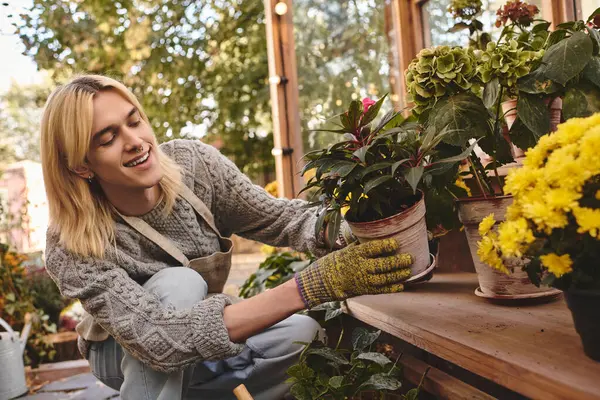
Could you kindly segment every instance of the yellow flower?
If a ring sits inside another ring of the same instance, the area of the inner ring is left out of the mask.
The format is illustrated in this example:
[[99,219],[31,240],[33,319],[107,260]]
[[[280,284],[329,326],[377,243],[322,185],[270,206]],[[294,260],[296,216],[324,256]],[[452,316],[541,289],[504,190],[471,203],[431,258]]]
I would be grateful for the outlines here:
[[489,236],[485,236],[478,244],[478,248],[477,253],[481,261],[487,264],[493,268],[498,270],[504,273],[509,274],[509,270],[505,267],[502,260],[497,251],[493,238]]
[[524,217],[519,219],[510,221],[506,221],[501,224],[498,229],[498,235],[499,247],[504,255],[509,256],[521,257],[529,244],[531,244],[535,239],[533,232],[529,229],[527,221]]
[[462,177],[459,176],[456,180],[454,184],[458,187],[464,189],[467,193],[467,194],[470,198],[472,195],[470,188],[468,187],[462,178]]
[[587,232],[593,237],[597,237],[600,229],[600,209],[594,209],[583,207],[577,207],[573,209],[573,213],[579,226],[578,231],[579,233],[583,233]]
[[533,201],[523,204],[523,216],[533,221],[541,231],[543,230],[549,234],[553,228],[564,228],[568,223],[568,219],[564,212],[552,209],[549,205],[542,201]]
[[557,254],[551,253],[551,254],[539,256],[543,266],[547,268],[549,272],[553,274],[557,277],[560,277],[565,274],[572,272],[572,262],[571,258],[569,254],[558,256]]
[[547,204],[551,207],[555,209],[561,210],[568,211],[577,206],[577,200],[581,199],[581,194],[576,191],[563,188],[559,188],[557,189],[550,189],[545,193],[544,198]]
[[494,219],[494,213],[491,213],[491,214],[484,218],[479,225],[479,233],[482,237],[486,235],[491,229],[494,225],[496,221]]

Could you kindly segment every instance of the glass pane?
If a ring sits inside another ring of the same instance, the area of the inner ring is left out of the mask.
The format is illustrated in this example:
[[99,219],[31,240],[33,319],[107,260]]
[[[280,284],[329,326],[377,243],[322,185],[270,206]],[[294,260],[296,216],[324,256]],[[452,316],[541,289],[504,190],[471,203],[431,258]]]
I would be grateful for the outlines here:
[[[399,87],[401,73],[393,66],[395,58],[389,37],[393,34],[390,5],[383,0],[293,0],[294,23],[299,89],[299,107],[304,147],[305,152],[318,148],[322,148],[339,139],[339,134],[322,132],[309,132],[309,130],[323,127],[324,120],[345,111],[351,100],[366,97],[377,98],[388,92],[394,100],[399,100],[395,87]],[[381,113],[391,109],[392,102],[387,100]]]
[[[462,31],[454,33],[447,32],[456,22],[447,10],[451,0],[428,0],[422,7],[423,39],[426,47],[442,45],[453,45],[464,46],[468,44],[468,31]],[[496,11],[502,7],[506,2],[506,0],[483,0],[483,7],[484,10],[478,18],[484,25],[484,31],[491,33],[493,38],[497,39],[502,28],[495,28],[496,15]],[[531,0],[526,3],[535,5],[540,9],[539,18],[541,18],[542,0]],[[600,1],[600,0],[589,0],[592,1]]]
[[579,4],[581,8],[577,10],[577,15],[578,19],[580,19],[587,20],[587,19],[596,9],[600,7],[600,0],[580,0]]

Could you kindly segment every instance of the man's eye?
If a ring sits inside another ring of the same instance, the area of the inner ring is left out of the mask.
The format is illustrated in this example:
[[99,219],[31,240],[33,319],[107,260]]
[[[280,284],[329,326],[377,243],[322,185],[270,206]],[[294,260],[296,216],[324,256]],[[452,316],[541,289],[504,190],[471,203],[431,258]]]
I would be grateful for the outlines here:
[[113,143],[116,136],[117,135],[113,134],[109,141],[105,142],[100,144],[100,146],[108,146]]

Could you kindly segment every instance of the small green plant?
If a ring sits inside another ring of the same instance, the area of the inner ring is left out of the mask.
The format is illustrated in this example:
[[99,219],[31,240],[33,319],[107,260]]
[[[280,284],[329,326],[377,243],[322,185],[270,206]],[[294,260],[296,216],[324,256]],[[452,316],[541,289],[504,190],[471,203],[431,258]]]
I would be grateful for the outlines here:
[[456,167],[471,151],[474,145],[466,148],[447,146],[442,152],[441,141],[457,134],[449,130],[428,130],[423,126],[415,123],[414,117],[404,117],[401,111],[390,111],[375,124],[374,121],[386,96],[376,101],[366,98],[361,101],[352,101],[347,112],[339,115],[341,126],[333,131],[341,135],[340,141],[325,149],[313,151],[305,155],[307,162],[302,172],[315,171],[303,191],[316,189],[308,206],[319,206],[319,214],[314,231],[319,233],[326,225],[329,243],[334,243],[339,231],[343,212],[346,220],[354,222],[366,222],[387,218],[405,210],[420,200],[421,194],[418,189],[426,192],[438,176]]
[[244,298],[249,298],[266,290],[278,286],[292,278],[296,272],[301,271],[316,259],[312,254],[306,253],[302,254],[289,252],[275,252],[267,257],[259,266],[257,272],[253,273],[240,288],[239,297]]
[[456,22],[456,24],[449,29],[448,32],[458,32],[462,30],[469,30],[469,46],[480,50],[485,49],[486,45],[491,41],[491,37],[489,33],[483,31],[483,24],[478,18],[481,14],[483,5],[481,0],[451,0],[448,10],[452,15]]
[[[356,399],[362,394],[375,392],[381,395],[400,389],[402,385],[400,379],[402,370],[398,365],[383,354],[372,350],[374,343],[380,335],[380,331],[370,332],[364,328],[356,328],[352,335],[352,351],[341,349],[340,345],[343,335],[342,331],[335,349],[328,347],[322,342],[316,339],[311,343],[300,343],[306,346],[300,357],[299,362],[288,369],[289,381],[292,385],[290,393],[298,400],[331,399]],[[402,398],[408,400],[417,399],[422,383],[418,387],[407,392]]]

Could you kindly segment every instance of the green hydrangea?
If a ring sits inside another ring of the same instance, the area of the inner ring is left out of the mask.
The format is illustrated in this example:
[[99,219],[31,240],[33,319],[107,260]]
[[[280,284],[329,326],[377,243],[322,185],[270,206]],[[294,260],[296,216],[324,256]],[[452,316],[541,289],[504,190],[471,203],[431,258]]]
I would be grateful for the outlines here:
[[511,91],[516,85],[517,80],[529,73],[531,67],[535,61],[542,57],[543,51],[536,52],[522,49],[514,39],[499,45],[492,42],[488,44],[486,50],[482,53],[477,71],[482,82],[486,83],[497,77],[501,85]]
[[452,14],[454,18],[459,18],[463,20],[470,20],[474,18],[481,12],[482,8],[482,0],[452,0],[448,7],[448,11]]
[[476,79],[477,67],[477,61],[474,51],[470,48],[439,46],[434,48],[423,49],[409,65],[406,74],[406,80],[407,90],[415,105],[413,112],[418,115],[434,105],[438,99],[444,96],[472,90],[479,83]]

